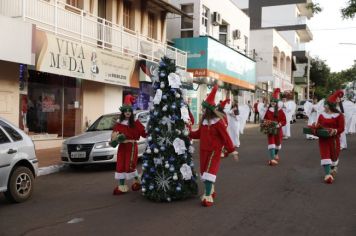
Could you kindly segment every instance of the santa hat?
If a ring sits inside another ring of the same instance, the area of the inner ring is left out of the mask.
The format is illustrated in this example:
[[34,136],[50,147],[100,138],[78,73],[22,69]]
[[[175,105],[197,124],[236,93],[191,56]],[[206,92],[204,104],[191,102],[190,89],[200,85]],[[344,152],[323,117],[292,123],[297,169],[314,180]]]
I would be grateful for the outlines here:
[[337,101],[338,98],[342,98],[344,96],[344,92],[342,90],[338,90],[336,91],[331,95],[327,98],[327,103],[330,105],[336,105]]
[[205,101],[202,102],[202,106],[213,111],[216,109],[215,98],[215,97],[218,87],[219,86],[215,85],[210,93],[205,100]]
[[122,111],[123,112],[128,110],[130,111],[134,110],[132,108],[132,105],[135,101],[134,95],[133,97],[131,94],[129,94],[125,96],[123,105],[120,107],[120,111]]
[[226,104],[230,104],[230,99],[228,99],[224,100],[222,102],[222,99],[219,103],[219,107],[222,109],[224,109],[226,105]]
[[276,88],[273,93],[271,98],[271,102],[278,102],[280,99],[280,94],[281,90],[278,88]]

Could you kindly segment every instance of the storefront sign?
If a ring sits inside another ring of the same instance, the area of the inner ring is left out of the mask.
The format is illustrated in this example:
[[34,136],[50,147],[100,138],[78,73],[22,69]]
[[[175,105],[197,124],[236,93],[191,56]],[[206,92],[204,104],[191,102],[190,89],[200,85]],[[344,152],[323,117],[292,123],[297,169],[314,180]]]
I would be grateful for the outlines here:
[[175,39],[175,46],[180,49],[188,52],[188,71],[193,73],[195,77],[208,77],[223,81],[244,88],[253,90],[255,88],[256,80],[256,62],[234,50],[209,37],[199,37],[195,38],[185,38]]
[[131,79],[135,64],[134,58],[124,56],[109,51],[79,43],[71,40],[37,30],[36,33],[36,69],[40,71],[67,76],[95,81],[105,83],[126,86],[133,86]]

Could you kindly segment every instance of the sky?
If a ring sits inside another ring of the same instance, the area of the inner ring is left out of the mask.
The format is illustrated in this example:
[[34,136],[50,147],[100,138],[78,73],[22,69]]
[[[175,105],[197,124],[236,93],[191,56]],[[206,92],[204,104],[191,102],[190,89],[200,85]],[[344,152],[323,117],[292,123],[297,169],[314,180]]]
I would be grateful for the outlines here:
[[[354,64],[354,60],[356,60],[356,17],[352,20],[342,20],[340,9],[346,6],[347,0],[313,0],[314,3],[319,3],[323,11],[313,16],[308,23],[308,25],[313,35],[313,40],[306,45],[307,49],[313,57],[317,56],[321,59],[326,61],[326,63],[330,68],[332,72],[338,72],[349,68]],[[355,45],[341,44],[343,43],[351,43]]]

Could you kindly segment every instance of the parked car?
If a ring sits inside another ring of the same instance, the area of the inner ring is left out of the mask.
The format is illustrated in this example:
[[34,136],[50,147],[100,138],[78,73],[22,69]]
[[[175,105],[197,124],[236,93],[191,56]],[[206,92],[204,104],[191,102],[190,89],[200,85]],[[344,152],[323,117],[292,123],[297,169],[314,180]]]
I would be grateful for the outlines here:
[[[117,159],[117,151],[118,145],[115,149],[109,145],[110,140],[113,127],[119,118],[120,113],[114,113],[110,114],[107,114],[100,117],[82,134],[67,139],[63,142],[61,150],[61,156],[62,162],[68,164],[72,167],[79,167],[86,164],[109,163],[115,163]],[[144,126],[148,123],[149,115],[149,111],[134,111],[135,119],[139,119]],[[143,154],[145,147],[145,139],[141,137],[138,143],[138,152],[139,156]]]
[[38,172],[38,161],[36,157],[34,144],[31,139],[21,130],[14,126],[9,122],[4,119],[0,118],[0,192],[4,192],[5,197],[10,201],[17,203],[22,202],[30,198],[34,189],[34,180]]
[[297,105],[296,118],[297,118],[301,119],[306,117],[306,115],[304,111],[304,105],[306,101],[312,102],[312,100],[302,100],[300,101],[299,101]]

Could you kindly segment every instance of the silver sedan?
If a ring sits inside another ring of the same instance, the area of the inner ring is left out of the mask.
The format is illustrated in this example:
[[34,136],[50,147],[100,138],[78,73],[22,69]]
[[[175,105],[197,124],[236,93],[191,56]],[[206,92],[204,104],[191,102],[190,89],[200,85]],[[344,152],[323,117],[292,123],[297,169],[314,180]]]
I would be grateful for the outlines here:
[[[115,163],[117,159],[117,148],[119,147],[114,148],[109,145],[111,137],[112,129],[119,117],[120,113],[112,113],[100,117],[82,134],[66,139],[63,143],[61,151],[61,156],[62,162],[68,164],[73,167],[78,167],[86,164],[107,163]],[[140,121],[144,126],[148,123],[149,111],[134,111],[135,118],[140,120]],[[141,138],[138,142],[138,150],[139,156],[143,154],[145,147],[145,139],[141,137]]]

